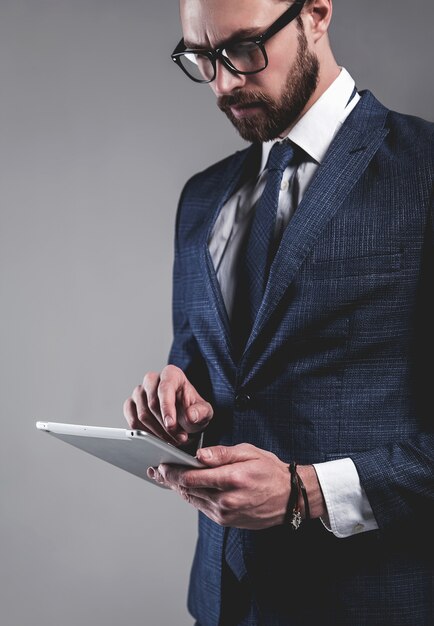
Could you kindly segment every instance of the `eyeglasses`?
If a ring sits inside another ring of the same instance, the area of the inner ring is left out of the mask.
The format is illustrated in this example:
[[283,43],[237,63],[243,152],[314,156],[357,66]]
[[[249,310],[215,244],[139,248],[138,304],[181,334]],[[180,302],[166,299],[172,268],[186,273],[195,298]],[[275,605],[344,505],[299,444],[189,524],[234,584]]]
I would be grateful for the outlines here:
[[216,78],[216,63],[219,59],[231,73],[246,75],[253,74],[263,71],[268,66],[268,57],[264,45],[267,41],[281,30],[299,15],[306,1],[300,0],[295,2],[261,35],[232,42],[212,50],[189,49],[185,47],[183,38],[179,43],[171,55],[172,59],[192,81],[199,83],[210,83]]

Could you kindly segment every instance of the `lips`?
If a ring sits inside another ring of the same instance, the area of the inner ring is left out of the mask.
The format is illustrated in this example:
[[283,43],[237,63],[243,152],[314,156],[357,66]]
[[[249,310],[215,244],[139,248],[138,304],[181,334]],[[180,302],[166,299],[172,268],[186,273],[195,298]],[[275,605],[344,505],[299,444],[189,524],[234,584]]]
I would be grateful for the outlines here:
[[237,118],[246,117],[257,113],[258,111],[263,109],[262,103],[258,101],[253,102],[233,105],[229,106],[231,113]]

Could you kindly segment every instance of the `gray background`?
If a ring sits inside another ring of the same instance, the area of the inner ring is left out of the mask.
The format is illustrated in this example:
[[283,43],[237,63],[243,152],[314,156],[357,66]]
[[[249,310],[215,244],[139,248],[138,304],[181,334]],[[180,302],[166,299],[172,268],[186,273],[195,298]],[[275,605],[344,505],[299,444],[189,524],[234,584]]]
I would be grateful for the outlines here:
[[[164,366],[171,339],[170,302],[173,228],[177,200],[183,184],[192,173],[244,145],[215,106],[210,89],[189,83],[168,57],[180,37],[177,0],[0,0],[0,279],[1,313],[0,336],[1,371],[0,620],[3,626],[119,626],[192,626],[184,603],[196,532],[196,513],[176,497],[35,430],[36,419],[123,427],[122,404],[146,371]],[[360,89],[369,87],[388,107],[432,119],[432,0],[387,3],[370,0],[337,0],[331,35],[337,58],[354,76]]]

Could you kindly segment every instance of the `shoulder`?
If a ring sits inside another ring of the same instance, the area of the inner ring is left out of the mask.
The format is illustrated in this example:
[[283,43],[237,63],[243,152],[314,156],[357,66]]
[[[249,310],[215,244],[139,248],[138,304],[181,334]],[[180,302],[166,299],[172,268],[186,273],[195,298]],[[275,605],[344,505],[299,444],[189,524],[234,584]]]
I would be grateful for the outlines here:
[[409,163],[417,163],[422,166],[432,168],[434,164],[434,123],[416,116],[403,113],[393,110],[388,110],[385,122],[385,127],[388,132],[385,143],[390,156],[394,156],[398,160],[405,161]]
[[420,117],[415,116],[388,109],[380,103],[368,92],[365,98],[366,102],[371,105],[375,112],[376,124],[381,120],[382,131],[386,131],[384,140],[372,161],[371,166],[377,174],[381,174],[386,177],[389,186],[393,185],[402,198],[405,193],[411,195],[413,210],[417,207],[430,207],[431,213],[434,209],[434,123]]
[[434,124],[428,121],[415,116],[404,114],[394,111],[390,111],[387,116],[386,125],[388,132],[382,147],[380,159],[388,172],[391,180],[402,189],[406,188],[413,194],[415,202],[425,206],[433,194],[434,176]]
[[386,125],[389,130],[390,140],[393,140],[402,151],[416,153],[421,151],[434,152],[434,124],[419,117],[401,113],[391,110],[387,117]]
[[379,102],[369,90],[360,92],[362,97],[359,105],[355,109],[353,119],[360,132],[366,132],[375,128],[386,131],[385,140],[380,151],[383,157],[409,163],[415,160],[421,161],[422,158],[426,165],[432,165],[434,161],[434,123],[416,116],[403,113],[389,109]]
[[189,232],[201,227],[208,220],[211,213],[218,204],[219,198],[223,197],[227,189],[231,187],[232,182],[239,177],[249,159],[245,158],[251,153],[252,145],[242,150],[236,152],[205,168],[188,179],[181,192],[178,204],[176,222],[176,232]]
[[232,171],[244,160],[251,147],[247,147],[232,154],[207,167],[190,177],[185,184],[181,197],[190,196],[199,193],[202,198],[208,196],[206,195],[218,191],[222,182],[226,177],[230,176]]

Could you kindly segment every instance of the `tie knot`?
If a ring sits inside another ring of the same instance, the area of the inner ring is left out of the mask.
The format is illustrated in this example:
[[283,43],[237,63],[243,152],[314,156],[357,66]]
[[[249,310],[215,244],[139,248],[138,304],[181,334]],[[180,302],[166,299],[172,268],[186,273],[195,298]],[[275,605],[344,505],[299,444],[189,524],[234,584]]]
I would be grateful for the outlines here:
[[296,154],[295,145],[290,140],[286,139],[274,144],[270,151],[267,163],[267,170],[279,170],[283,172],[294,158]]

